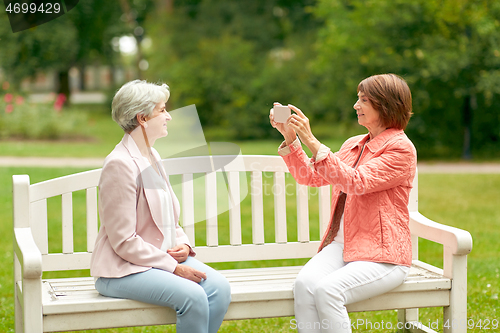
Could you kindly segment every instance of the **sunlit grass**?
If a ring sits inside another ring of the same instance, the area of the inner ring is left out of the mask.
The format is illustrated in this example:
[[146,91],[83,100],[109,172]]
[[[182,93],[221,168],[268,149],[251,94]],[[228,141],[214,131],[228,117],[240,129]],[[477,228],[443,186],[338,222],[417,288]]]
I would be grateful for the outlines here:
[[[474,248],[468,259],[468,315],[470,322],[477,326],[480,321],[498,319],[499,270],[500,266],[497,241],[500,237],[500,212],[497,207],[500,200],[500,175],[442,175],[422,174],[419,178],[419,210],[426,216],[436,221],[468,230],[472,235],[474,242]],[[14,321],[12,267],[12,217],[11,174],[29,174],[33,183],[63,175],[83,171],[83,169],[61,168],[0,168],[0,184],[4,190],[0,195],[0,256],[2,264],[0,275],[0,332],[13,332]],[[293,317],[223,322],[220,332],[296,332],[290,322]],[[393,311],[351,313],[351,319],[358,322],[370,323],[391,322],[395,327],[397,320],[397,313]],[[434,243],[422,241],[420,245],[420,257],[436,265],[442,265],[442,249]],[[218,269],[228,269],[238,267],[256,267],[266,265],[289,265],[302,264],[305,260],[240,263],[225,263],[213,264]],[[175,332],[175,326],[131,328],[87,331],[92,333],[131,332]],[[424,324],[437,322],[442,332],[442,308],[420,310],[421,320]],[[297,239],[294,208],[295,195],[291,193],[288,203],[287,211],[290,231],[287,237],[291,240]],[[74,197],[75,203],[75,220],[84,219],[84,211],[76,206],[83,201],[83,197],[77,193]],[[57,234],[58,218],[55,212],[51,227],[56,231],[51,245],[56,249],[60,240]],[[247,221],[250,215],[249,201],[245,199],[242,204],[242,220]],[[267,198],[264,208],[266,218],[272,218],[273,204],[271,198]],[[220,229],[228,230],[228,216],[225,212],[219,218]],[[248,240],[249,227],[245,225],[242,229],[244,242]],[[58,203],[56,199],[50,203],[52,211],[60,212]],[[266,237],[273,237],[273,227],[266,225]],[[198,234],[204,235],[203,222],[196,226]],[[84,242],[75,237],[78,248],[85,248]],[[228,243],[229,237],[223,234],[220,239],[221,243]],[[310,213],[311,221],[318,218],[313,208]],[[318,231],[312,228],[310,238],[318,237]],[[479,327],[469,331],[474,332],[483,332]],[[81,233],[84,239],[84,234],[75,229],[75,235]],[[369,332],[388,332],[381,329]],[[203,235],[198,241],[203,242]],[[316,200],[312,195],[311,200]]]

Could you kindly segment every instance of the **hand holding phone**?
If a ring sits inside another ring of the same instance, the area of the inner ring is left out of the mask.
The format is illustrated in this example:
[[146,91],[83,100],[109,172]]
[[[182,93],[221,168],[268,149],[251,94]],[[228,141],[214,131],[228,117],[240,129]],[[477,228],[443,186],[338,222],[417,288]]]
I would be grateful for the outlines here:
[[274,120],[275,122],[280,123],[286,123],[286,122],[288,118],[291,114],[291,110],[288,106],[276,105],[273,108]]

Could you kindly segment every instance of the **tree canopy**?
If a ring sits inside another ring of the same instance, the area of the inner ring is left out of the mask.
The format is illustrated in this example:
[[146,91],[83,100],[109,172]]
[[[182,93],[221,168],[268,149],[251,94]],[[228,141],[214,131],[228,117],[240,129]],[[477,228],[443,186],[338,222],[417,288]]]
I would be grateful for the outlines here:
[[119,61],[118,54],[111,48],[111,38],[132,33],[139,44],[146,36],[152,40],[152,47],[138,50],[137,65],[144,56],[150,68],[142,74],[145,79],[167,82],[172,88],[171,109],[195,103],[205,128],[218,128],[226,139],[279,138],[278,134],[269,128],[268,113],[274,101],[294,104],[304,110],[313,124],[319,124],[325,138],[340,124],[355,124],[354,104],[357,84],[367,76],[383,73],[395,73],[405,78],[412,90],[414,115],[406,131],[417,147],[420,157],[483,158],[500,155],[500,32],[500,2],[493,0],[304,0],[111,0],[106,2],[91,0],[80,2],[70,13],[48,24],[16,34],[7,33],[0,23],[0,64],[7,74],[20,78],[48,68],[64,71],[71,66],[82,66],[97,59],[112,65]]
[[334,87],[331,102],[344,110],[347,106],[338,98],[348,93],[344,90],[355,85],[355,81],[367,76],[384,72],[393,72],[401,75],[408,81],[413,93],[415,114],[409,125],[408,133],[418,144],[419,151],[425,155],[460,155],[460,149],[464,157],[468,157],[468,149],[488,151],[499,150],[500,120],[497,112],[498,106],[500,55],[500,2],[491,0],[475,1],[435,0],[398,0],[359,1],[323,0],[318,3],[316,13],[326,21],[320,30],[318,41],[318,68],[330,75],[345,77],[345,80],[329,80],[324,85]]

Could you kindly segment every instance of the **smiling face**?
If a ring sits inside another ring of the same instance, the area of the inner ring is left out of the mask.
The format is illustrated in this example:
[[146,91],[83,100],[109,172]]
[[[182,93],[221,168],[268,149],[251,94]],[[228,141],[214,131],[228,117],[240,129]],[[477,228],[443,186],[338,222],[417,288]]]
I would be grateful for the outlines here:
[[146,122],[147,124],[146,132],[150,142],[154,142],[157,139],[168,135],[167,124],[172,118],[166,110],[165,102],[160,102],[154,107],[152,114],[148,118]]
[[379,112],[375,109],[370,101],[363,92],[359,92],[357,101],[353,106],[356,111],[358,119],[358,123],[368,129],[372,137],[377,135],[386,128],[381,125]]

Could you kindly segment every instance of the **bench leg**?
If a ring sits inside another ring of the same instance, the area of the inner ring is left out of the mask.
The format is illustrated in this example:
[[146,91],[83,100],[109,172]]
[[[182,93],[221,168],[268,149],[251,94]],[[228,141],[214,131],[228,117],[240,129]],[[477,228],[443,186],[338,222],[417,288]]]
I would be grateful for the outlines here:
[[444,246],[444,275],[452,278],[452,288],[450,292],[450,306],[443,309],[443,333],[463,333],[467,332],[467,255],[453,255],[450,249]]
[[410,333],[411,331],[408,327],[407,323],[414,322],[418,322],[419,318],[419,316],[418,309],[399,309],[398,312],[398,325],[402,327],[401,329],[398,329],[398,333]]
[[23,323],[24,333],[42,333],[43,331],[42,302],[41,298],[42,290],[42,286],[41,279],[23,279],[23,309],[21,310],[21,314]]
[[15,288],[14,294],[15,302],[15,309],[14,307],[15,315],[15,332],[18,333],[24,333],[23,321],[22,308],[20,302],[18,298],[19,296],[17,291],[17,287],[15,284],[14,288]]
[[450,306],[443,309],[443,315],[444,319],[443,328],[443,333],[463,333],[467,332],[467,256],[463,255],[464,256],[452,256],[453,264],[451,268],[453,277],[450,298]]
[[419,320],[419,308],[413,309],[402,309],[398,310],[398,324],[403,328],[398,329],[398,333],[437,333],[432,327],[434,326],[428,327],[422,324]]

